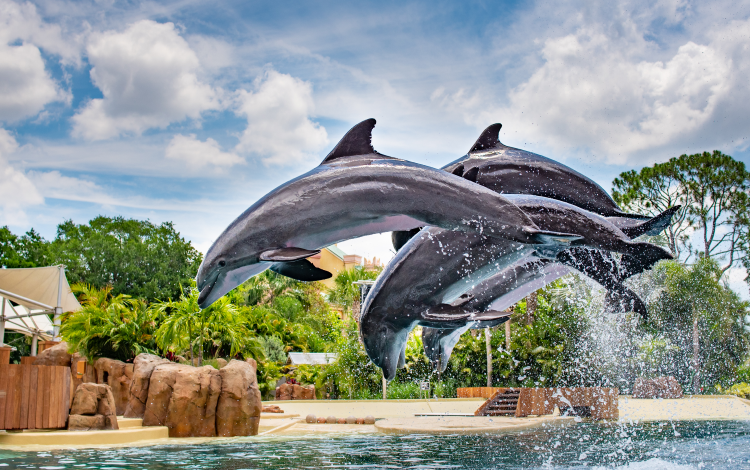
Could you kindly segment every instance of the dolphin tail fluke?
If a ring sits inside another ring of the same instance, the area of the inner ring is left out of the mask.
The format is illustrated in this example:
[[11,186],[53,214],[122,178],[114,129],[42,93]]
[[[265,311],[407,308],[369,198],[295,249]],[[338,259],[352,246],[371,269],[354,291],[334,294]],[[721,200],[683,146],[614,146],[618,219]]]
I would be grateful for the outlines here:
[[648,243],[639,242],[635,243],[630,243],[629,253],[623,255],[621,259],[618,279],[621,281],[652,268],[659,261],[673,259],[673,256],[666,250],[658,246]]
[[648,314],[646,306],[639,296],[625,286],[621,285],[617,288],[608,290],[605,300],[605,310],[612,313],[629,312],[633,311],[640,314],[644,320],[647,320]]
[[[621,224],[615,223],[615,225],[623,231],[628,237],[632,239],[644,234],[652,236],[657,235],[667,228],[670,224],[674,215],[682,206],[678,205],[670,208],[656,216],[644,222],[630,224],[627,222],[623,224],[628,226],[620,226]],[[627,219],[627,221],[633,221],[635,219]]]
[[270,270],[284,276],[300,281],[310,282],[323,280],[331,278],[332,274],[330,272],[320,269],[315,266],[308,259],[304,259],[295,261],[274,263],[271,267]]

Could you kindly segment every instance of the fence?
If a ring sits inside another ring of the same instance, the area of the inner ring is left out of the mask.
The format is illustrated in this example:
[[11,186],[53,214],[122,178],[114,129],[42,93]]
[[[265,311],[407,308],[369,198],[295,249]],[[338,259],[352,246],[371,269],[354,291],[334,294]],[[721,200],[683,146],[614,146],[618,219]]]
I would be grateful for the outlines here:
[[62,366],[38,366],[27,364],[7,365],[0,365],[0,429],[10,430],[33,429],[46,429],[65,428],[69,413],[71,397],[71,373],[70,368]]

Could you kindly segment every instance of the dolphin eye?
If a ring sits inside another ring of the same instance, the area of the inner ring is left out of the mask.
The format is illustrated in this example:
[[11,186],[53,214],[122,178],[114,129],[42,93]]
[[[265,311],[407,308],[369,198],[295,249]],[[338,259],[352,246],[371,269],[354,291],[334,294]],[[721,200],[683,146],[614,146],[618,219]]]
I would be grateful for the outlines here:
[[225,260],[221,260],[218,262],[218,266],[221,267],[225,267],[226,263],[226,261]]

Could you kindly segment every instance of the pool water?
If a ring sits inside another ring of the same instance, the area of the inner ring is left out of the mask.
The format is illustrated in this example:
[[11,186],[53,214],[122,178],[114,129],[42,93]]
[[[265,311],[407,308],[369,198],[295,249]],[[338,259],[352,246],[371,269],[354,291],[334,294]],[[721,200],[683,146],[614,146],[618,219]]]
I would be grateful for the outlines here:
[[749,469],[749,451],[750,437],[748,421],[699,422],[625,424],[579,423],[565,427],[545,427],[513,434],[468,436],[388,435],[379,434],[283,436],[233,439],[190,445],[169,445],[106,449],[60,450],[45,452],[0,451],[0,468],[72,469],[77,468],[116,469],[309,469],[336,468],[355,469],[374,468],[449,469],[610,468],[671,470],[676,469]]

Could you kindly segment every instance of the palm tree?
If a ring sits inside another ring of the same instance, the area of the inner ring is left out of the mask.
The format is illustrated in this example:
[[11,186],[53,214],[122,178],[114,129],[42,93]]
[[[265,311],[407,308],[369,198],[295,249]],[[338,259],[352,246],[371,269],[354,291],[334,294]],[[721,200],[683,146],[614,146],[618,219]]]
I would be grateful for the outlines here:
[[376,271],[366,270],[360,267],[350,269],[339,272],[335,280],[335,287],[328,291],[328,301],[338,305],[350,312],[355,303],[359,302],[360,294],[359,286],[353,283],[362,280],[375,280],[380,272],[380,270]]
[[128,360],[143,352],[153,352],[155,348],[153,333],[155,325],[152,313],[143,301],[121,294],[112,297],[112,286],[99,289],[87,284],[74,284],[70,289],[77,295],[82,306],[81,310],[67,314],[62,321],[61,334],[72,350],[76,350],[91,360],[97,357],[107,357],[124,360]]
[[202,310],[198,305],[198,298],[199,292],[196,287],[192,285],[187,294],[183,294],[178,302],[170,300],[156,304],[151,308],[161,319],[161,323],[155,334],[157,343],[161,348],[176,351],[190,350],[192,363],[194,359],[193,354],[194,347],[198,346],[198,366],[202,365],[205,342],[210,342],[217,352],[224,347],[229,347],[230,356],[234,356],[248,345],[257,350],[257,345],[249,343],[250,332],[244,327],[242,317],[236,308],[227,297],[222,297],[207,308]]

